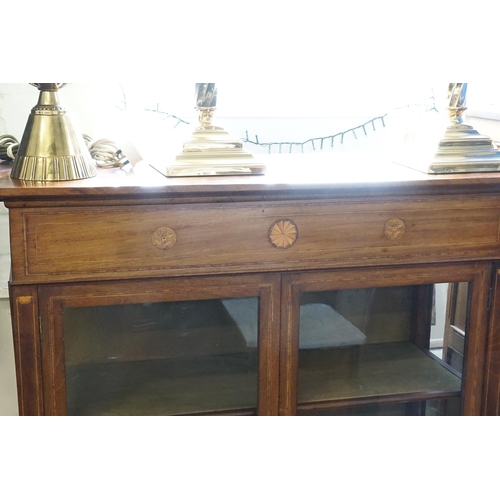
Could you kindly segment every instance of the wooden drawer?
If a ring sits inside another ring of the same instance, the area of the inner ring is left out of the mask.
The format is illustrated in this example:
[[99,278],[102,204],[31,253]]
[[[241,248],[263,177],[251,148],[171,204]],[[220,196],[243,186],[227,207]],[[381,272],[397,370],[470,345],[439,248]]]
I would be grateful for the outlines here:
[[256,271],[276,271],[346,267],[387,263],[411,263],[500,258],[499,236],[500,204],[494,196],[456,200],[444,197],[437,200],[415,199],[396,202],[345,201],[281,203],[217,203],[174,205],[12,209],[11,215],[13,282],[43,282],[102,278],[194,275]]

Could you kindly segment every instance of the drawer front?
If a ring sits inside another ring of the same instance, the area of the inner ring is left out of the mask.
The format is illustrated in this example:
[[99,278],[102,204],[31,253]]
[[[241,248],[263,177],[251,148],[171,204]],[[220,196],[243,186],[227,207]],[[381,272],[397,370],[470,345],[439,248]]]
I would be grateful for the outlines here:
[[171,276],[259,271],[277,271],[344,267],[390,263],[411,263],[500,258],[499,239],[500,203],[492,197],[457,202],[445,199],[431,202],[423,200],[377,203],[364,202],[350,203],[321,202],[273,203],[234,203],[85,208],[17,209],[12,217],[13,259],[13,277],[15,282],[44,281],[143,276]]

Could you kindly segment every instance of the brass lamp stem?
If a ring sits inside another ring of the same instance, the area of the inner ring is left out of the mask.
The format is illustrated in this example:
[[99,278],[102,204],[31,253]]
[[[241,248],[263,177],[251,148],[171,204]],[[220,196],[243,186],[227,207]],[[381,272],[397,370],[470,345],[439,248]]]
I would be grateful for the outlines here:
[[465,107],[456,108],[454,107],[449,107],[448,110],[449,115],[450,119],[450,125],[453,126],[459,125],[463,124],[463,116],[464,112],[468,109]]
[[197,110],[199,115],[198,117],[200,125],[202,128],[211,127],[213,119],[214,113],[216,109],[215,107],[198,107],[196,108]]

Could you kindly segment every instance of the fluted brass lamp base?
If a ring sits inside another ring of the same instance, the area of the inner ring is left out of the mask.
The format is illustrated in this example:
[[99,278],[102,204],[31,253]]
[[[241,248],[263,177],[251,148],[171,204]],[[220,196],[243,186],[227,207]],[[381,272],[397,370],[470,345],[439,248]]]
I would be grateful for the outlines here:
[[93,177],[97,175],[96,165],[84,143],[81,133],[76,131],[70,117],[60,103],[57,90],[64,84],[32,84],[41,90],[38,103],[31,111],[11,172],[12,178],[30,181],[62,181],[83,179]]

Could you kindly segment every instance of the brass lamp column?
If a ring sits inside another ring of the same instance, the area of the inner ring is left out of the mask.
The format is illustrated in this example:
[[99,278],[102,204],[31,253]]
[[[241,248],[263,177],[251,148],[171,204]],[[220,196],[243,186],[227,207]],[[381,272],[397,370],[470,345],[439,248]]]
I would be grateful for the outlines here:
[[40,92],[38,104],[32,109],[12,167],[11,178],[32,181],[62,181],[83,179],[93,177],[97,175],[96,165],[84,143],[82,135],[75,127],[66,110],[60,103],[58,90],[67,84],[61,83],[32,83]]
[[230,175],[252,175],[265,173],[266,167],[262,164],[258,163],[251,154],[244,150],[242,141],[232,137],[222,128],[213,125],[213,117],[217,101],[217,88],[215,83],[196,83],[196,106],[199,116],[199,125],[193,132],[190,139],[184,144],[182,153],[177,156],[173,164],[160,171],[167,176],[207,176]]

